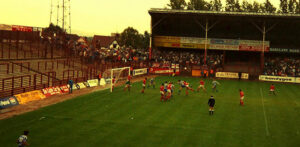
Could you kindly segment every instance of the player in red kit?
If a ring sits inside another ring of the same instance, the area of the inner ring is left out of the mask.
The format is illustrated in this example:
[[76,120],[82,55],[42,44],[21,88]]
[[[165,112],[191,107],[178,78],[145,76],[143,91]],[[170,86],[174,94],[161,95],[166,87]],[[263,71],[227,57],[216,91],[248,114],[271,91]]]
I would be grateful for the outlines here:
[[115,81],[115,77],[113,77],[112,81],[111,85],[112,83],[112,92],[114,89]]
[[275,93],[275,86],[272,84],[271,83],[269,94],[272,94],[273,92],[273,95],[277,95]]
[[129,75],[128,76],[127,80],[130,81],[132,77]]
[[244,106],[244,93],[240,88],[239,92],[240,90],[240,105],[243,106]]
[[162,85],[160,87],[160,92],[161,96],[160,101],[164,100],[165,102],[165,96],[164,87],[165,89],[163,82]]
[[198,93],[200,89],[203,89],[204,92],[206,92],[205,85],[204,81],[201,79],[200,82],[200,84],[197,89],[197,91]]
[[186,88],[186,95],[188,95],[188,92],[189,90],[194,91],[194,88],[193,90],[190,86],[189,88],[189,83],[185,81],[184,80],[184,84]]
[[167,86],[167,92],[168,94],[166,99],[169,100],[170,100],[170,99],[172,95],[172,83],[170,82]]
[[145,93],[144,92],[146,85],[147,78],[146,77],[143,81],[142,87],[143,87],[141,91],[141,93]]

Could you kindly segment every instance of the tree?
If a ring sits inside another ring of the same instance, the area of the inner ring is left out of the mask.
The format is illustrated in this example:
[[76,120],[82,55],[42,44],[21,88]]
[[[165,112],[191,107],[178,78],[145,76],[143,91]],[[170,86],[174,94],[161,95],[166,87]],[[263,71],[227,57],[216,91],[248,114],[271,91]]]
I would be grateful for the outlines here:
[[213,1],[211,0],[210,2],[206,2],[206,9],[212,11],[213,11]]
[[212,6],[214,11],[221,11],[222,9],[222,5],[221,0],[214,0],[213,2],[213,6]]
[[166,5],[168,6],[172,9],[175,9],[182,10],[186,7],[186,3],[185,0],[170,0],[170,3]]
[[288,7],[288,11],[291,13],[295,13],[296,5],[297,4],[296,0],[289,0]]
[[280,7],[279,12],[282,13],[288,13],[288,0],[280,0]]
[[119,39],[118,37],[118,42],[119,42],[121,46],[132,47],[136,49],[148,49],[150,42],[150,34],[146,31],[145,30],[144,34],[139,34],[139,32],[135,29],[133,27],[129,27],[125,29],[123,29],[125,30],[121,33]]
[[235,11],[235,1],[233,0],[226,0],[226,4],[225,11]]
[[300,0],[298,0],[296,3],[295,13],[298,14],[300,14]]
[[43,30],[43,35],[45,36],[52,37],[55,35],[53,34],[58,35],[65,33],[64,32],[63,30],[60,26],[56,25],[52,24],[54,23],[50,23],[48,27]]
[[259,2],[254,1],[252,7],[253,5],[253,8],[251,12],[258,12],[256,13],[261,12],[262,12],[261,5],[262,4],[257,3]]
[[187,7],[188,10],[209,10],[209,8],[207,6],[208,3],[204,0],[190,0],[190,2],[188,2]]
[[133,27],[129,27],[127,28],[121,33],[118,42],[119,40],[120,45],[128,47],[138,48],[139,45],[141,40],[139,34],[139,32],[135,29]]
[[253,12],[253,5],[246,0],[243,0],[242,5],[241,7],[242,11],[247,12]]
[[242,10],[240,5],[239,0],[226,0],[226,4],[225,11],[229,11],[240,12]]
[[276,12],[276,9],[273,5],[269,0],[266,0],[264,4],[265,12],[269,13],[273,13]]
[[148,49],[150,44],[150,34],[146,31],[145,31],[143,36],[142,37],[142,41],[141,48],[144,49]]
[[235,11],[241,12],[241,7],[239,1],[240,0],[236,0],[234,5],[235,9]]

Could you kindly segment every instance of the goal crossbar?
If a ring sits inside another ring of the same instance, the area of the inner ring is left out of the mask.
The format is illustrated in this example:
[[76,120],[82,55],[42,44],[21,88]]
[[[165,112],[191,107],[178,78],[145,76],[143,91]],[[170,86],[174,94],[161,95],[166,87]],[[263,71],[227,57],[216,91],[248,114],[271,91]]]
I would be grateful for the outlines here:
[[122,70],[128,69],[128,74],[130,77],[130,67],[123,67],[121,68],[117,68],[111,69],[111,78],[110,87],[111,91],[110,89],[111,93],[113,89],[113,85],[114,84],[117,82],[116,78],[114,82],[113,84],[113,82],[114,75],[114,71],[120,71],[121,69],[121,71],[118,76],[118,80],[120,76],[120,75],[122,72]]

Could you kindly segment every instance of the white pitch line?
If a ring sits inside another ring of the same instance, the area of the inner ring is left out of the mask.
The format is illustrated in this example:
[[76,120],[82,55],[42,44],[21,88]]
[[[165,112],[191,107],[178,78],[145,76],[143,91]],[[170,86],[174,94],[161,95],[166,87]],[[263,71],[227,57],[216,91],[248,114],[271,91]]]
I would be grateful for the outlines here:
[[266,130],[266,135],[269,136],[269,132],[267,120],[265,109],[264,104],[264,99],[262,91],[262,88],[260,88],[260,92],[262,100],[262,103],[264,115],[265,122],[266,128],[265,126]]

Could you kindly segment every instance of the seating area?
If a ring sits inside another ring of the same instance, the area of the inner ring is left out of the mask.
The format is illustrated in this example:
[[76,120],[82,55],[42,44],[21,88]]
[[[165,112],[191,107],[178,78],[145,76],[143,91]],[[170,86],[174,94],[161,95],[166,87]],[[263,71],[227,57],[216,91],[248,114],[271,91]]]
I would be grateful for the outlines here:
[[0,61],[0,90],[1,92],[0,97],[8,96],[13,94],[20,93],[30,90],[41,89],[46,87],[64,83],[70,78],[82,78],[87,73],[82,71],[87,71],[87,66],[81,66],[81,63],[74,60],[61,59],[51,60],[40,60],[32,59],[30,60],[21,60],[23,61],[15,60],[9,60],[9,62],[5,61],[4,60]]
[[[155,62],[161,62],[159,63],[165,62],[178,63],[181,65],[189,65],[194,66],[192,65],[203,66],[204,64],[204,52],[194,51],[179,51],[173,50],[175,51],[163,50],[159,50],[161,51],[157,51],[153,56],[153,60],[155,60]],[[210,68],[217,69],[222,67],[223,54],[219,53],[208,53],[206,60],[206,63],[209,69]]]
[[281,57],[277,56],[279,57],[270,57],[266,58],[264,68],[263,74],[265,75],[278,76],[283,76],[296,77],[300,77],[300,58],[298,57],[291,57],[293,56],[285,57]]

